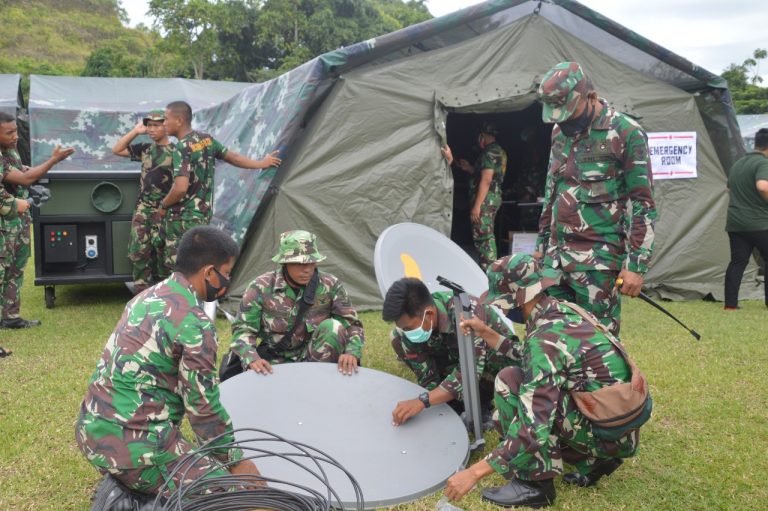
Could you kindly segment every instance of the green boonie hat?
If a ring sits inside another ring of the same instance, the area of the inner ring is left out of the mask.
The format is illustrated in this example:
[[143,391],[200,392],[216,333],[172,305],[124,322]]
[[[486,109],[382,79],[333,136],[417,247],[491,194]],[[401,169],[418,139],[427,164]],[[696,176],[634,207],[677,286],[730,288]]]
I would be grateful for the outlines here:
[[165,121],[165,111],[162,109],[152,109],[147,115],[143,117],[143,125],[147,127],[148,121]]
[[539,262],[532,256],[528,254],[518,254],[507,256],[494,262],[489,268],[487,272],[489,288],[485,303],[499,306],[504,309],[513,309],[521,307],[547,288],[558,284],[561,276],[559,271],[551,268],[542,268]]
[[483,122],[478,131],[478,133],[484,133],[496,136],[499,133],[497,128],[495,124],[485,121],[487,122]]
[[561,62],[548,71],[544,76],[538,89],[539,98],[543,104],[542,115],[543,123],[560,123],[570,118],[576,109],[580,98],[585,97],[593,89],[591,81],[584,73],[580,65],[575,62]]
[[308,231],[300,230],[286,231],[280,235],[279,252],[272,259],[273,262],[282,264],[293,263],[305,264],[323,261],[326,257],[320,254],[317,249],[316,236]]

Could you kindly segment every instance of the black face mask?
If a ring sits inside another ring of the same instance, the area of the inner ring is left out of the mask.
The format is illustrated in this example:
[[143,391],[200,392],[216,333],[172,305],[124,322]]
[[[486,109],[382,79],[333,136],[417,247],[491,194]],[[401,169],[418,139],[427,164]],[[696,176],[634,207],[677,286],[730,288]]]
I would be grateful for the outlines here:
[[[221,291],[227,289],[230,284],[230,279],[221,274],[215,267],[213,269],[216,273],[218,277],[220,282],[220,286],[218,287],[213,286],[207,278],[205,279],[206,289],[206,295],[205,302],[212,302],[220,298],[222,298],[225,293]],[[219,296],[220,292],[222,296]]]
[[596,107],[593,104],[591,109],[588,114],[587,107],[578,117],[569,119],[558,124],[562,133],[567,137],[574,137],[586,131],[591,124]]
[[525,319],[523,317],[522,308],[516,308],[508,311],[506,315],[507,318],[514,323],[523,324],[525,323]]

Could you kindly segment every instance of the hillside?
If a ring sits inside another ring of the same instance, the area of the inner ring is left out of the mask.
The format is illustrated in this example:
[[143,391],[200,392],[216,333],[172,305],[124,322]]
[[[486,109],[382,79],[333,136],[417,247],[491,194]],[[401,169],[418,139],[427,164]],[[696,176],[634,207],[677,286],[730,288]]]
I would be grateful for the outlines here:
[[152,35],[138,30],[125,27],[120,22],[120,12],[117,0],[4,0],[2,10],[2,36],[0,40],[0,73],[29,73],[63,75],[79,75],[83,70],[86,60],[93,50],[106,44],[130,56],[139,57],[145,55],[152,45]]

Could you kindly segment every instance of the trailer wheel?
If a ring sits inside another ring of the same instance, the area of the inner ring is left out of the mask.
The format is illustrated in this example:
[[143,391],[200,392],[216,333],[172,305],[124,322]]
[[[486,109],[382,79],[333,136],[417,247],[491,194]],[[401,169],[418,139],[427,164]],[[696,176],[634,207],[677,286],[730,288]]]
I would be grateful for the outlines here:
[[55,286],[45,286],[44,291],[46,308],[50,309],[54,308],[55,304]]

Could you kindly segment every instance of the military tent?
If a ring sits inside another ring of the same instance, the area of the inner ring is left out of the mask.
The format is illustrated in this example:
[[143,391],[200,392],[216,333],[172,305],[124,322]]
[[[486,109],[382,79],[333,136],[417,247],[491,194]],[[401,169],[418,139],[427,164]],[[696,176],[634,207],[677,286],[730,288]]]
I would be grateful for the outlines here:
[[17,148],[23,161],[29,164],[30,158],[28,123],[28,119],[24,105],[21,87],[21,75],[17,74],[0,74],[0,111],[13,116],[17,119],[17,123],[19,132],[19,141],[17,144]]

